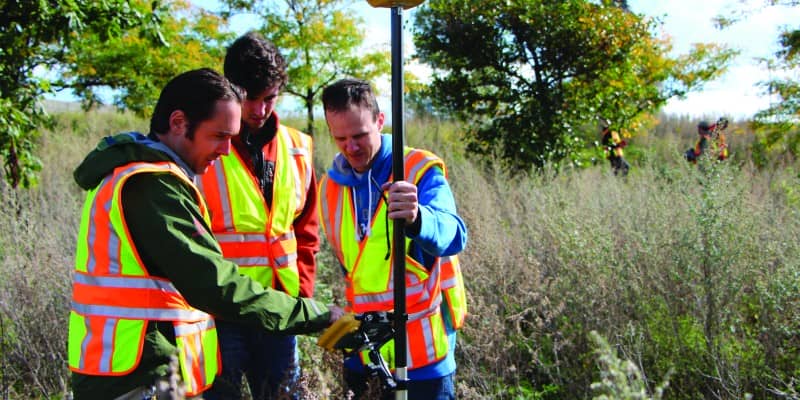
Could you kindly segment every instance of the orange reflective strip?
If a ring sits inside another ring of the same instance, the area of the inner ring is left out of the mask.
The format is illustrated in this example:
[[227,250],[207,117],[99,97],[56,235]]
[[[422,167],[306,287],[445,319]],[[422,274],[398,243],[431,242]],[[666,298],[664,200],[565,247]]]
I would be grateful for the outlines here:
[[232,207],[230,189],[226,172],[226,165],[228,169],[230,163],[242,166],[246,172],[252,185],[257,186],[255,179],[246,167],[238,152],[234,150],[230,154],[221,157],[211,170],[202,176],[202,193],[207,199],[212,199],[208,207],[213,211],[212,218],[212,230],[214,233],[223,232],[227,232],[235,230]]
[[109,266],[112,255],[109,254],[108,245],[111,234],[109,227],[111,227],[109,212],[114,191],[114,185],[107,182],[112,178],[108,177],[101,185],[95,197],[91,213],[93,223],[90,224],[89,235],[87,239],[90,249],[87,270],[92,273],[105,274],[109,273]]
[[187,394],[191,396],[197,394],[199,388],[206,385],[204,377],[204,368],[201,349],[200,339],[199,335],[193,335],[184,338],[184,354],[186,362],[190,365],[184,366],[189,372],[188,376],[191,380],[185,384],[187,384]]
[[257,261],[245,264],[246,265],[269,265],[269,261],[265,254],[265,250],[266,244],[262,242],[257,242],[235,243],[225,242],[227,243],[220,243],[224,257],[230,259],[258,259]]
[[143,308],[171,308],[190,309],[191,307],[179,293],[169,293],[158,290],[127,288],[113,288],[87,285],[78,283],[73,283],[73,301],[83,304],[102,305],[120,307]]
[[81,353],[83,356],[81,359],[81,366],[83,370],[92,370],[101,371],[101,360],[109,355],[105,352],[109,350],[105,347],[104,339],[107,335],[106,326],[108,318],[86,318],[87,330],[87,334],[81,344]]
[[408,353],[410,360],[410,367],[415,366],[423,366],[428,364],[430,359],[431,360],[435,359],[435,357],[428,357],[428,341],[424,339],[431,336],[429,324],[423,324],[422,321],[428,321],[427,318],[412,323],[408,323],[406,327],[408,340]]
[[[339,261],[344,264],[344,258],[342,252],[341,239],[340,235],[341,229],[341,222],[343,201],[340,195],[337,184],[331,182],[329,177],[326,175],[321,179],[319,196],[324,196],[321,202],[321,210],[322,216],[321,220],[324,224],[323,229],[329,242]],[[335,206],[331,210],[331,205]]]

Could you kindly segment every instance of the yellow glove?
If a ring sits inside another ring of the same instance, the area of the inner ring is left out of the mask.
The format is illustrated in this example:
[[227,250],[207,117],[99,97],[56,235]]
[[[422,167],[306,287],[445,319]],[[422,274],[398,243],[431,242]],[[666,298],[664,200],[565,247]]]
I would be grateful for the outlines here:
[[333,351],[336,349],[336,345],[341,339],[341,338],[358,330],[362,321],[355,319],[354,313],[346,313],[323,332],[318,339],[317,344],[329,351]]

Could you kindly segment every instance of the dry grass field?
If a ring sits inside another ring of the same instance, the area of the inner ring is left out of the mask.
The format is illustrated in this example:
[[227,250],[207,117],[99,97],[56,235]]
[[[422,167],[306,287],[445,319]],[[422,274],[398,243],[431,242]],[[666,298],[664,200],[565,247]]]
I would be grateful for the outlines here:
[[[681,152],[692,143],[692,122],[677,118],[665,120],[646,137],[634,138],[628,150],[634,168],[625,180],[614,176],[605,162],[583,169],[508,175],[484,156],[466,154],[459,125],[432,121],[409,121],[407,144],[433,150],[445,159],[460,212],[466,221],[471,235],[462,258],[470,309],[467,325],[459,335],[457,387],[461,399],[745,399],[797,399],[800,374],[800,201],[798,165],[789,163],[777,168],[757,169],[749,162],[747,138],[732,138],[733,160],[721,164],[706,162],[696,167],[681,160]],[[69,374],[66,365],[66,319],[69,308],[74,245],[83,195],[71,179],[72,169],[101,136],[121,131],[146,129],[146,121],[110,111],[90,112],[67,110],[58,113],[56,127],[42,134],[40,152],[44,167],[38,188],[17,191],[0,182],[0,399],[61,399],[68,391]],[[313,337],[302,339],[305,399],[342,399],[338,356],[322,352]],[[319,297],[340,302],[343,294],[338,270],[327,247],[320,254]],[[323,173],[335,151],[322,124],[314,144],[318,173]],[[302,127],[303,121],[286,123]]]

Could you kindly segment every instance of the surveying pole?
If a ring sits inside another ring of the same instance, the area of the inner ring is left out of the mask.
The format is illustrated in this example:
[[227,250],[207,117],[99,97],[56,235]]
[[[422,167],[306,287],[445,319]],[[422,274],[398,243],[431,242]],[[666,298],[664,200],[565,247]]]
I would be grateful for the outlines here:
[[[404,126],[403,119],[404,115],[403,94],[403,26],[402,11],[421,4],[424,0],[367,0],[371,6],[378,7],[391,8],[391,46],[392,50],[391,69],[392,131],[392,172],[395,182],[404,179]],[[405,239],[404,234],[405,220],[401,219],[393,219],[392,257],[394,292],[394,327],[395,379],[396,383],[395,400],[407,400],[408,377],[407,372],[407,339],[406,324],[408,316],[406,310],[406,292],[405,277],[406,273],[405,256]]]

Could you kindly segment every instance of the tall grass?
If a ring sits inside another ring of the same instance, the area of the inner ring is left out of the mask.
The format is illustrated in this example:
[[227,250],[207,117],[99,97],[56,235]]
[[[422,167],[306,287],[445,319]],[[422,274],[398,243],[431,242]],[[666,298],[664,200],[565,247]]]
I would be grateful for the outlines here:
[[[680,155],[694,140],[691,122],[665,119],[651,135],[633,139],[628,151],[634,166],[627,179],[616,178],[605,163],[586,169],[514,174],[495,168],[491,156],[466,154],[461,127],[455,124],[414,120],[407,123],[407,145],[430,149],[445,159],[459,210],[470,230],[469,243],[462,257],[471,314],[459,335],[457,387],[461,399],[665,398],[682,399],[798,398],[797,383],[800,367],[800,228],[797,165],[760,171],[747,162],[747,136],[735,137],[732,162],[689,165]],[[40,188],[18,192],[3,184],[0,211],[0,305],[2,309],[1,398],[57,398],[66,391],[68,372],[65,366],[66,320],[70,295],[70,274],[82,194],[72,182],[71,171],[101,135],[147,125],[142,121],[115,113],[61,113],[58,128],[44,134],[41,152],[45,167]],[[340,356],[322,352],[311,337],[301,340],[306,398],[342,398]],[[343,291],[340,272],[328,248],[319,254],[317,296],[326,301],[342,301]],[[322,174],[336,153],[323,122],[314,141],[317,173]]]

